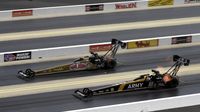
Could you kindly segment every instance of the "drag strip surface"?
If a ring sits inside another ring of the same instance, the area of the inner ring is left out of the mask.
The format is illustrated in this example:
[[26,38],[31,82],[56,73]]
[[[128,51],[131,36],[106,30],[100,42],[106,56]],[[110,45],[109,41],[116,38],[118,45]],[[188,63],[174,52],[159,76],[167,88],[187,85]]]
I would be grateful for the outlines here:
[[100,25],[88,26],[80,27],[66,28],[52,29],[35,31],[19,32],[14,33],[10,33],[0,34],[0,41],[8,41],[33,39],[42,38],[49,38],[63,36],[70,36],[77,35],[99,33],[116,32],[130,30],[135,30],[152,28],[169,27],[195,24],[200,24],[200,17],[190,17],[188,18],[182,18],[172,19],[156,20],[150,21],[136,22],[122,23],[112,24]]
[[[89,99],[84,100],[80,100],[76,98],[72,95],[75,90],[70,90],[54,92],[22,96],[18,97],[4,98],[0,99],[0,111],[5,112],[16,111],[25,112],[29,111],[30,112],[40,111],[45,112],[59,112],[63,111],[101,106],[116,104],[132,102],[160,98],[175,96],[190,94],[199,93],[200,91],[200,74],[191,74],[187,76],[180,76],[181,85],[177,88],[173,89],[165,89],[151,90],[137,91],[117,94],[97,96]],[[119,60],[119,65],[115,71],[91,71],[57,74],[40,77],[37,77],[35,81],[29,82],[30,83],[45,81],[50,80],[78,77],[83,76],[97,75],[109,73],[119,73],[125,71],[132,71],[137,70],[157,68],[158,65],[170,67],[172,64],[170,58],[172,55],[177,54],[187,58],[191,59],[191,64],[195,64],[200,63],[200,51],[199,46],[192,46],[194,47],[189,47],[172,49],[162,50],[143,52],[138,52],[119,55],[117,56]],[[72,60],[67,60],[65,61],[59,61],[34,64],[19,65],[15,66],[3,67],[0,68],[0,74],[1,85],[20,84],[24,83],[29,83],[19,79],[15,78],[15,74],[18,69],[29,68],[37,69],[43,67],[43,68],[54,65],[61,64]]]
[[22,40],[10,41],[6,41],[0,42],[0,52],[14,51],[19,50],[37,49],[40,48],[57,47],[64,46],[77,45],[94,43],[107,42],[108,42],[113,38],[119,39],[122,40],[139,39],[146,38],[158,37],[174,35],[190,34],[195,33],[199,33],[200,25],[200,24],[193,24],[191,25],[185,25],[177,26],[165,27],[151,28],[147,29],[129,30],[113,32],[99,33],[86,34],[69,36],[56,37],[46,38],[34,39]]

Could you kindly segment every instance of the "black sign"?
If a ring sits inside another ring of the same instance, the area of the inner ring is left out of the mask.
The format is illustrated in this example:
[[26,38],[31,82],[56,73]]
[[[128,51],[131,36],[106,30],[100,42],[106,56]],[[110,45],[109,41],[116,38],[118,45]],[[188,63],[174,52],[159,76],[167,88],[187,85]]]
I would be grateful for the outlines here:
[[176,44],[187,43],[191,43],[192,41],[192,36],[184,36],[182,37],[176,37],[172,38],[172,44]]
[[103,4],[100,4],[96,5],[87,5],[85,6],[85,10],[86,12],[93,11],[103,11],[104,9],[104,5]]
[[185,4],[196,3],[200,3],[200,0],[185,0]]
[[4,62],[18,61],[22,60],[26,60],[31,59],[31,52],[20,52],[16,53],[4,54]]

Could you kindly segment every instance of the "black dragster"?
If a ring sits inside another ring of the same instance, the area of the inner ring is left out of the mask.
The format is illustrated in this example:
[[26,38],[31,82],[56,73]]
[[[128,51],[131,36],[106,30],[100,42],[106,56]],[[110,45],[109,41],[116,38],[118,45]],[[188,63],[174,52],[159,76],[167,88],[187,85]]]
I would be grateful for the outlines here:
[[187,66],[189,65],[190,61],[189,59],[186,59],[177,55],[175,55],[173,56],[173,60],[175,63],[171,66],[169,70],[162,74],[159,71],[153,70],[152,69],[153,75],[147,74],[142,75],[135,79],[128,81],[123,82],[118,84],[116,84],[109,86],[104,87],[95,89],[92,90],[88,88],[84,88],[83,90],[77,90],[74,92],[74,96],[81,98],[91,97],[92,96],[105,94],[122,92],[129,91],[137,90],[142,89],[148,89],[167,88],[174,88],[178,86],[179,84],[179,79],[177,75],[177,73],[182,65]]

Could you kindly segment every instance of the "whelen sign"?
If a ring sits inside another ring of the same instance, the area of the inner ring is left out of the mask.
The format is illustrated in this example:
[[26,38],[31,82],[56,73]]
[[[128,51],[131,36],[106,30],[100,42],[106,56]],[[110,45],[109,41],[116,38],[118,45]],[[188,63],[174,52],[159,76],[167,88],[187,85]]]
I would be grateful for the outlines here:
[[137,3],[135,2],[133,3],[125,3],[115,4],[115,8],[118,9],[124,9],[137,8]]

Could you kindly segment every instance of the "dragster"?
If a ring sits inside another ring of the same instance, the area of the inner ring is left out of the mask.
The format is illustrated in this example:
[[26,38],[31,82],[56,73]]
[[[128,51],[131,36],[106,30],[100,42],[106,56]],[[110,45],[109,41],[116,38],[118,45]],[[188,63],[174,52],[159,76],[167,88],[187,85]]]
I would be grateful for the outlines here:
[[141,75],[137,78],[132,80],[123,82],[118,84],[115,84],[108,86],[95,89],[84,88],[83,90],[76,90],[73,95],[76,97],[81,98],[85,98],[99,95],[106,94],[123,92],[130,91],[138,90],[143,89],[149,89],[168,88],[174,88],[178,86],[179,84],[179,79],[177,75],[177,74],[179,70],[182,65],[187,66],[189,65],[190,61],[189,59],[186,59],[177,55],[174,55],[173,57],[173,61],[175,62],[165,73],[161,74],[160,72],[156,70],[152,70],[153,74],[152,75],[148,74]]
[[92,52],[90,52],[91,54],[91,56],[85,56],[77,59],[72,62],[73,63],[61,65],[53,67],[40,70],[34,70],[34,71],[31,69],[27,69],[24,71],[20,70],[18,73],[18,77],[22,79],[34,79],[35,76],[51,74],[66,72],[80,71],[87,70],[105,69],[113,69],[115,68],[117,64],[117,60],[115,56],[117,52],[119,47],[121,47],[123,50],[126,46],[126,43],[125,43],[121,41],[113,38],[111,42],[112,46],[104,55],[101,55],[101,56],[96,53]]

